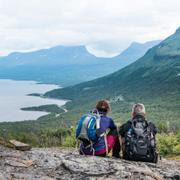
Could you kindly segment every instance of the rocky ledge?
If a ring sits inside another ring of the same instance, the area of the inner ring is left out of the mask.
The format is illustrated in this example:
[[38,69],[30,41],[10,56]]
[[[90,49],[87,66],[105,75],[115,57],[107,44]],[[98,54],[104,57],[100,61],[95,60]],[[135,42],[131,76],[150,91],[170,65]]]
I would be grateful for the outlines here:
[[131,180],[136,179],[145,179],[149,180],[154,179],[158,180],[165,179],[180,179],[180,161],[170,161],[163,159],[157,164],[146,163],[140,162],[135,162],[127,161],[119,159],[84,156],[78,155],[77,151],[71,152],[68,150],[64,150],[55,148],[45,149],[33,149],[30,151],[23,151],[25,152],[10,149],[0,146],[0,180],[15,180],[19,179],[32,180],[46,180],[57,179],[61,180],[66,179],[74,179],[83,180],[90,179],[95,180],[95,179],[99,180],[110,179],[108,180],[123,179],[127,179]]

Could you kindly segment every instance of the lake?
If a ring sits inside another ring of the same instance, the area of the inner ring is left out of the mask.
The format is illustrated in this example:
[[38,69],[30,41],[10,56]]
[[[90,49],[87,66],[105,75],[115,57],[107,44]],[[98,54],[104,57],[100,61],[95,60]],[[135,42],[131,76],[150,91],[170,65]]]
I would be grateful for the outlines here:
[[35,93],[44,93],[51,90],[58,88],[60,88],[61,87],[56,85],[42,84],[38,84],[37,82],[31,81],[24,81],[4,80],[0,79],[0,122],[8,121],[10,122],[14,121],[31,120],[35,120],[41,116],[48,114],[49,113],[44,112],[30,111],[22,111],[21,108],[26,107],[38,106],[43,105],[52,104],[56,104],[59,106],[65,105],[66,101],[64,100],[60,100],[44,98],[32,96],[27,96],[28,94]]

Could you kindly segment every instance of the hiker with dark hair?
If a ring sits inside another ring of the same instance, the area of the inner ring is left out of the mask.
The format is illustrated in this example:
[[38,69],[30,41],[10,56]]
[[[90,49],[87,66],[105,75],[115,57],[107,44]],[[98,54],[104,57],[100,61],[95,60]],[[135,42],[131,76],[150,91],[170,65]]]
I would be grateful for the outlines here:
[[148,122],[146,119],[146,114],[145,107],[142,103],[138,103],[133,106],[132,111],[132,119],[128,121],[119,128],[119,133],[121,136],[122,148],[123,154],[123,158],[127,160],[143,161],[152,162],[156,163],[157,161],[158,156],[156,150],[156,141],[155,136],[157,132],[157,130],[155,126],[152,122]]
[[97,104],[94,110],[90,113],[81,117],[80,121],[78,123],[76,131],[76,138],[80,140],[81,142],[79,152],[80,150],[80,154],[89,155],[103,156],[104,158],[112,149],[112,155],[116,157],[119,157],[120,147],[119,139],[118,137],[117,128],[112,118],[107,116],[108,112],[110,112],[111,108],[109,104],[106,100],[102,100],[97,103]]

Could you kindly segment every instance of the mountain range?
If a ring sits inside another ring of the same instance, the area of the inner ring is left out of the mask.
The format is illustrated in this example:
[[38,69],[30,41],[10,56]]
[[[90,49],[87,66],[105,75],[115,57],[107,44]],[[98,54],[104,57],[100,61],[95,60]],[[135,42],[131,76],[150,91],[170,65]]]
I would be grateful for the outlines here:
[[150,118],[151,118],[156,122],[161,122],[169,125],[175,128],[180,128],[180,53],[180,28],[178,28],[175,33],[154,47],[148,50],[146,54],[138,60],[122,69],[104,77],[87,82],[61,89],[54,90],[46,93],[45,97],[63,98],[72,100],[65,106],[69,109],[69,113],[81,113],[85,112],[91,108],[93,108],[97,100],[102,99],[108,99],[111,103],[114,117],[119,121],[125,121],[130,115],[131,108],[133,103],[138,102],[145,103]]
[[91,80],[106,75],[126,66],[127,65],[133,62],[145,54],[146,51],[161,42],[157,40],[158,41],[153,41],[147,42],[143,44],[135,42],[131,44],[128,48],[119,55],[111,58],[105,58],[97,57],[92,54],[88,52],[85,46],[58,46],[47,49],[44,49],[36,51],[23,53],[17,52],[12,53],[7,56],[0,58],[0,78],[19,80],[33,80],[44,83],[52,83],[59,84],[63,86],[71,85],[85,81]]

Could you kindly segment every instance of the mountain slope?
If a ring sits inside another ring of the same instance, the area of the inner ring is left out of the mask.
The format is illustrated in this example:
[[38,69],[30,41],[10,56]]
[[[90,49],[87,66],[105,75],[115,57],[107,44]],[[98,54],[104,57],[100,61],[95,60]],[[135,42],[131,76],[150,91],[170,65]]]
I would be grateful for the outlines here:
[[135,58],[136,60],[143,56],[148,50],[156,45],[157,45],[162,41],[158,40],[155,40],[157,41],[149,41],[145,43],[141,44],[143,43],[134,42],[125,50],[120,54],[120,59],[122,59],[129,62],[128,63],[128,64],[132,63],[132,61],[133,63]]
[[7,78],[19,80],[34,80],[47,83],[57,83],[63,85],[69,85],[88,80],[91,80],[113,72],[129,64],[134,61],[140,57],[150,48],[155,45],[161,41],[152,41],[144,44],[136,43],[133,44],[126,50],[121,54],[115,57],[111,58],[99,58],[89,53],[84,46],[75,46],[69,47],[59,46],[48,49],[44,49],[37,51],[26,53],[11,53],[9,56],[0,58],[0,78]]
[[[158,111],[163,111],[163,115],[157,118],[163,119],[165,114],[169,113],[169,120],[173,119],[173,122],[177,123],[180,128],[180,123],[178,123],[180,115],[180,112],[178,111],[180,102],[180,67],[180,32],[179,30],[175,31],[177,32],[162,42],[158,45],[151,49],[141,58],[132,64],[114,73],[99,79],[62,89],[54,90],[45,94],[46,96],[70,99],[73,100],[66,105],[72,112],[75,108],[77,110],[88,109],[93,106],[98,99],[106,98],[112,102],[112,106],[114,106],[114,112],[121,114],[123,110],[122,104],[126,104],[129,109],[133,102],[145,102],[149,106],[149,110],[156,112],[158,115]],[[127,108],[125,111],[127,112]]]

